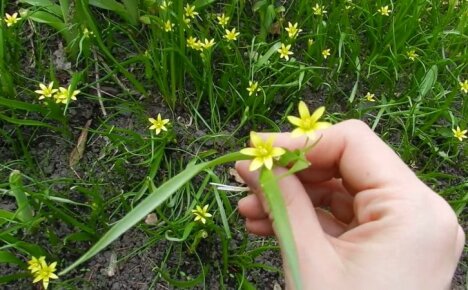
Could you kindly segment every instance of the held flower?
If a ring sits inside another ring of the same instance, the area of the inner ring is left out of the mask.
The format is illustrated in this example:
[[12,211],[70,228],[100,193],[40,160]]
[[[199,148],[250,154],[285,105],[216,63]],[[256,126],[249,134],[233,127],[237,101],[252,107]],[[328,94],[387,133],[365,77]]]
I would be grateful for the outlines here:
[[16,24],[22,18],[18,17],[18,12],[16,12],[11,15],[7,13],[6,12],[4,20],[8,28]]
[[57,262],[54,262],[49,265],[44,261],[46,260],[40,260],[40,265],[41,265],[40,269],[36,272],[35,273],[35,278],[32,283],[36,283],[42,280],[44,289],[47,289],[49,284],[50,279],[58,279],[58,276],[55,274]]
[[209,213],[208,212],[208,205],[205,205],[203,208],[197,204],[196,209],[193,209],[192,212],[195,216],[194,222],[195,221],[199,221],[203,224],[205,224],[208,218],[213,216]]
[[452,129],[453,135],[456,138],[460,141],[464,141],[462,140],[468,137],[466,135],[468,131],[468,130],[461,130],[459,126],[458,125],[456,129]]
[[287,117],[289,122],[297,127],[292,132],[292,136],[295,137],[305,135],[311,138],[315,138],[315,131],[327,128],[331,126],[331,124],[327,122],[319,122],[318,120],[321,118],[325,111],[325,107],[319,107],[311,116],[307,105],[302,101],[300,101],[298,107],[300,117],[290,116]]
[[53,82],[50,82],[47,87],[45,84],[41,83],[39,84],[40,90],[36,90],[35,93],[39,94],[39,100],[42,100],[46,98],[50,98],[58,91],[57,89],[53,89]]
[[223,36],[226,40],[231,41],[237,40],[237,36],[241,35],[240,34],[239,32],[236,32],[236,28],[233,28],[231,31],[227,29],[225,31],[225,35]]
[[77,100],[76,96],[81,92],[78,90],[73,90],[75,91],[71,92],[71,86],[67,87],[69,88],[59,87],[59,92],[54,96],[56,103],[60,103],[65,104],[69,103],[70,100]]
[[460,90],[464,92],[464,93],[468,93],[468,80],[464,80],[464,82],[459,81],[461,82],[459,82],[460,88]]
[[288,34],[289,38],[293,39],[296,38],[299,33],[302,32],[302,29],[298,29],[298,23],[295,23],[294,25],[290,22],[288,22],[288,27],[284,29],[288,32]]
[[294,52],[290,51],[291,45],[286,45],[283,43],[281,43],[281,47],[276,51],[279,53],[280,53],[280,58],[286,58],[284,59],[289,60],[289,56],[293,54],[293,53]]
[[250,140],[253,146],[254,147],[248,148],[244,148],[239,152],[245,155],[254,157],[249,167],[249,171],[254,171],[264,166],[269,170],[271,170],[273,166],[273,160],[278,157],[286,153],[285,149],[278,147],[273,147],[274,137],[271,137],[265,141],[262,140],[260,136],[256,133],[252,131],[250,134]]
[[167,129],[165,125],[169,123],[169,119],[163,119],[161,118],[161,114],[158,114],[157,119],[152,118],[148,118],[149,121],[152,125],[148,128],[151,130],[155,130],[157,136],[162,131],[167,131]]

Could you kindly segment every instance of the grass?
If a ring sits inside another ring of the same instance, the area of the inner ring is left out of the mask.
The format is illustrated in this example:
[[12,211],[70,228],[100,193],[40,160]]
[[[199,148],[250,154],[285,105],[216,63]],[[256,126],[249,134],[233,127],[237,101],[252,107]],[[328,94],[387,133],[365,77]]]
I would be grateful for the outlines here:
[[[191,161],[203,162],[244,147],[249,130],[287,130],[285,116],[294,113],[299,100],[304,100],[313,107],[327,106],[327,120],[334,123],[351,118],[363,119],[415,170],[419,177],[436,190],[452,205],[462,224],[466,225],[468,145],[454,137],[453,129],[468,127],[467,91],[462,88],[467,79],[468,2],[464,1],[288,1],[281,5],[276,1],[211,0],[175,1],[163,10],[163,1],[63,0],[21,0],[18,4],[2,2],[0,6],[2,21],[0,28],[0,189],[3,205],[0,209],[0,266],[3,273],[0,282],[26,286],[33,281],[25,263],[33,257],[46,256],[48,262],[57,261],[58,273],[68,267],[88,250],[109,230],[165,183],[184,170]],[[278,267],[257,259],[270,251],[277,251],[276,242],[268,239],[253,240],[246,234],[235,208],[240,195],[215,190],[208,182],[229,183],[228,165],[206,170],[159,202],[157,208],[146,206],[157,218],[157,224],[137,223],[135,231],[143,234],[145,240],[117,258],[120,265],[155,248],[163,253],[152,269],[151,285],[162,283],[175,287],[214,287],[209,277],[218,277],[216,287],[255,287],[256,281],[248,280],[252,271],[279,272]],[[39,84],[53,82],[55,89],[62,87],[80,91],[75,102],[66,94],[66,104],[58,104],[52,98],[38,99]],[[78,288],[87,283],[83,273],[89,266],[82,264],[78,269],[51,282],[51,286]],[[70,155],[88,119],[92,119],[84,149],[76,166],[68,167]],[[213,217],[205,224],[194,222],[191,210],[198,205],[208,205]],[[159,115],[168,120],[167,131],[157,134],[149,129],[148,119]],[[8,27],[5,14],[20,13],[18,22]],[[282,44],[291,46],[288,61],[277,52]],[[225,30],[234,28],[240,33],[235,40],[227,40]],[[302,30],[293,38],[288,33],[289,22]],[[189,42],[190,36],[206,44],[213,40],[213,46]],[[186,256],[196,268],[183,269]],[[198,15],[186,12],[187,5],[193,5]],[[378,11],[386,6],[390,10],[387,16]],[[366,93],[374,94],[375,101],[366,100]],[[221,26],[219,19],[223,13],[226,20]],[[210,258],[209,252],[216,252],[215,259]],[[466,261],[460,265],[466,272]]]

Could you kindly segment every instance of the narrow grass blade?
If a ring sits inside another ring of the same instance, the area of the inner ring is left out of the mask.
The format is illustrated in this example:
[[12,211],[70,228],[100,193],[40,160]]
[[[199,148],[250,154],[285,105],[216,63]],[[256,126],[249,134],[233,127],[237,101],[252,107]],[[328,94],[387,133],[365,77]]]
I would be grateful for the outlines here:
[[20,221],[27,222],[31,221],[33,218],[33,210],[30,204],[27,196],[24,190],[22,183],[22,177],[20,171],[14,170],[10,175],[9,180],[10,188],[12,192],[15,197],[18,207],[17,216]]
[[302,289],[302,285],[301,280],[298,255],[293,236],[288,216],[287,217],[286,206],[283,199],[281,191],[277,182],[278,177],[274,174],[272,170],[262,170],[260,176],[260,180],[269,208],[274,219],[275,229],[278,236],[279,244],[280,242],[287,263],[291,271],[291,277],[294,285],[293,289]]

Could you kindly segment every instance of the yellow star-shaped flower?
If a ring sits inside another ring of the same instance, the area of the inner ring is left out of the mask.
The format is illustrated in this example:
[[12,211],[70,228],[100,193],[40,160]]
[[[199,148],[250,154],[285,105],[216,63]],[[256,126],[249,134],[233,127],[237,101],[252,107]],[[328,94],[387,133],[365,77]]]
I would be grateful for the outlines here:
[[196,209],[193,209],[192,212],[195,216],[194,222],[195,221],[199,221],[203,224],[205,224],[208,218],[213,216],[209,213],[208,212],[208,205],[205,205],[203,208],[197,204]]
[[163,0],[160,6],[161,10],[165,11],[166,10],[172,5],[172,1],[167,1]]
[[460,90],[464,92],[464,93],[468,93],[468,80],[464,80],[464,82],[459,82],[460,88]]
[[218,16],[217,17],[218,23],[223,29],[228,24],[230,17],[227,16],[226,17],[224,13],[222,14]]
[[53,82],[50,82],[48,86],[42,83],[39,84],[40,90],[36,90],[35,93],[39,94],[39,100],[45,99],[46,98],[50,98],[58,91],[57,89],[53,89]]
[[298,23],[295,23],[294,25],[290,22],[288,22],[288,27],[284,29],[288,32],[288,34],[289,38],[293,39],[296,38],[299,33],[303,30],[298,28]]
[[195,18],[199,13],[195,11],[196,7],[191,5],[187,3],[185,7],[184,6],[185,15],[186,17],[191,18]]
[[381,15],[385,16],[389,16],[389,15],[392,11],[393,10],[389,9],[388,5],[384,6],[383,6],[377,10]]
[[414,49],[407,51],[407,55],[408,59],[413,60],[411,61],[415,61],[415,59],[419,56]]
[[305,135],[313,139],[315,138],[315,131],[327,128],[331,126],[331,124],[327,122],[319,122],[318,120],[321,118],[325,111],[325,107],[319,107],[311,116],[307,106],[304,101],[300,101],[298,107],[300,117],[290,116],[287,117],[289,122],[297,127],[292,132],[292,137],[297,137],[303,135]]
[[36,283],[42,280],[44,289],[47,289],[49,284],[50,279],[58,279],[58,276],[55,274],[57,262],[54,262],[49,265],[44,261],[46,260],[40,260],[40,269],[34,273],[35,277],[35,278],[32,283]]
[[376,101],[375,98],[375,94],[368,92],[364,97],[367,101],[371,102],[375,102]]
[[325,7],[326,6],[321,6],[318,4],[316,4],[315,7],[312,8],[313,10],[314,15],[318,15],[319,16],[326,14],[327,12],[325,9],[324,11]]
[[252,131],[250,134],[250,140],[253,147],[249,148],[244,148],[239,152],[243,154],[249,156],[254,157],[249,167],[249,171],[254,171],[264,166],[269,170],[271,170],[273,166],[273,160],[278,157],[286,153],[285,149],[278,147],[273,147],[274,137],[270,137],[264,142],[259,135]]
[[289,60],[289,56],[293,54],[293,53],[294,52],[290,51],[291,45],[286,45],[283,43],[281,43],[281,47],[276,51],[279,53],[280,53],[280,58],[286,58],[284,59]]
[[330,50],[331,49],[325,49],[322,51],[322,55],[324,59],[325,59],[329,58],[327,57],[331,55]]
[[167,131],[167,129],[165,125],[169,123],[169,119],[163,119],[161,118],[161,114],[158,114],[157,119],[152,118],[148,118],[149,121],[152,125],[148,128],[151,130],[155,130],[157,136],[162,131]]
[[185,41],[187,42],[187,46],[195,50],[202,50],[202,45],[196,37],[191,36]]
[[468,137],[466,135],[468,131],[468,130],[461,130],[459,126],[458,125],[456,129],[452,129],[453,135],[456,138],[460,141],[464,141],[462,140]]
[[28,265],[28,270],[30,270],[33,274],[41,270],[42,266],[42,263],[45,263],[45,256],[38,257],[40,258],[33,257],[27,262],[29,266]]
[[249,96],[252,96],[250,95],[254,94],[256,95],[259,89],[259,85],[258,82],[249,81],[249,87],[247,89],[248,93],[249,91]]
[[80,93],[80,90],[73,90],[75,91],[71,92],[71,86],[67,87],[69,88],[59,87],[59,92],[54,96],[56,104],[57,103],[67,104],[70,100],[77,100],[76,96]]
[[164,24],[163,28],[164,30],[164,31],[168,32],[172,31],[174,26],[176,25],[174,24],[169,20],[167,20]]
[[18,13],[16,13],[16,12],[11,15],[7,13],[6,12],[4,20],[8,28],[16,24],[22,18],[18,17]]
[[203,49],[205,50],[210,48],[214,46],[215,44],[215,43],[214,39],[208,40],[209,39],[205,39],[204,42],[201,42],[200,40],[200,44],[202,48]]
[[241,35],[240,34],[239,32],[236,32],[236,28],[233,28],[231,31],[227,29],[225,31],[225,35],[223,36],[226,40],[231,41],[237,40],[237,36]]

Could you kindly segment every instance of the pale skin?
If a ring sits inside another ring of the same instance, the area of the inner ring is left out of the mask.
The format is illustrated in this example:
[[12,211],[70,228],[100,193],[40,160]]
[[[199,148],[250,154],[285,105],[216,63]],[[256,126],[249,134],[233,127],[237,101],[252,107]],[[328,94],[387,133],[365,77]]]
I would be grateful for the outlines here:
[[[318,132],[322,137],[319,143],[307,153],[307,157],[312,164],[311,168],[278,180],[285,200],[294,238],[299,255],[299,260],[304,289],[364,289],[433,290],[450,289],[450,284],[465,242],[465,234],[458,222],[455,214],[447,202],[416,177],[412,170],[362,121],[348,120]],[[248,171],[250,161],[241,161],[236,164],[236,168],[253,193],[239,201],[239,211],[246,219],[246,228],[256,235],[274,235],[274,228],[258,182],[258,171]],[[303,148],[306,139],[301,137],[292,138],[289,133],[275,134],[275,146],[291,149]],[[287,287],[293,290],[288,267],[284,264]],[[285,168],[274,167],[276,175],[286,172]],[[261,134],[265,140],[270,134]]]

